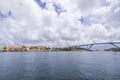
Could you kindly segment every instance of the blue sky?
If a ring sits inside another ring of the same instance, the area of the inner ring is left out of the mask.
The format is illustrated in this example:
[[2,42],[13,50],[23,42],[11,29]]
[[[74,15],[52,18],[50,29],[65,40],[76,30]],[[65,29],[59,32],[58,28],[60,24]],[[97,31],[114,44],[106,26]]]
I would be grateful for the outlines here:
[[0,44],[3,45],[35,45],[56,46],[69,46],[74,45],[91,43],[96,42],[105,42],[120,41],[120,13],[120,0],[10,0],[1,0],[0,7],[0,40],[1,40]]
[[54,9],[55,7],[55,11],[59,16],[62,12],[66,12],[67,11],[63,8],[62,8],[60,4],[53,3]]
[[47,8],[46,7],[46,2],[42,2],[41,0],[35,0],[38,5],[43,9]]

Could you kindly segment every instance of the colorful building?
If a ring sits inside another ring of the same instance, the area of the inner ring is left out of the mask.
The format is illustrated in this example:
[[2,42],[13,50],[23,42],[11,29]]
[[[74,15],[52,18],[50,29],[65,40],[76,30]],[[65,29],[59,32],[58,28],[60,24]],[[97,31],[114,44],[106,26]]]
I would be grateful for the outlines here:
[[20,46],[6,46],[8,47],[4,47],[4,51],[7,51],[5,52],[10,51],[14,51],[12,52],[16,51],[20,52],[25,51],[25,48]]

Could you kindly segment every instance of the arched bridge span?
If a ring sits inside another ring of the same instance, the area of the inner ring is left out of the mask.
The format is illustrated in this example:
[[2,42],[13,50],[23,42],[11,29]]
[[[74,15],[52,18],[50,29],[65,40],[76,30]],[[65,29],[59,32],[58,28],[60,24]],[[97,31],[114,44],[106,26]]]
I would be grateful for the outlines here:
[[102,43],[94,43],[88,44],[78,45],[74,47],[81,47],[86,46],[89,51],[94,45],[106,44],[110,44],[115,47],[118,48],[120,48],[120,47],[115,44],[120,44],[120,42],[104,42]]

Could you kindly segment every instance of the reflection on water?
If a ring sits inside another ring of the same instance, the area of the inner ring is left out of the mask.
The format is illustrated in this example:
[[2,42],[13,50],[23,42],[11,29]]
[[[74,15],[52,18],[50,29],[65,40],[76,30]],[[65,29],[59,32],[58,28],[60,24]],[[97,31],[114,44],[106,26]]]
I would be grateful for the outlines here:
[[11,52],[9,53],[0,53],[0,80],[120,80],[120,53],[110,52],[34,52],[28,53],[30,52],[23,53],[15,52]]

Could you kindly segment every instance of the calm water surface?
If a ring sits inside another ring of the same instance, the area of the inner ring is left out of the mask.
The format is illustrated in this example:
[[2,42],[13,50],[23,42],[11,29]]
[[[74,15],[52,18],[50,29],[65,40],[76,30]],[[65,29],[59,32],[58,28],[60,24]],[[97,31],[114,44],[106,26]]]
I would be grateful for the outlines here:
[[14,52],[2,53],[1,51],[0,56],[0,80],[120,80],[120,52],[80,52],[25,52],[27,53]]

